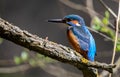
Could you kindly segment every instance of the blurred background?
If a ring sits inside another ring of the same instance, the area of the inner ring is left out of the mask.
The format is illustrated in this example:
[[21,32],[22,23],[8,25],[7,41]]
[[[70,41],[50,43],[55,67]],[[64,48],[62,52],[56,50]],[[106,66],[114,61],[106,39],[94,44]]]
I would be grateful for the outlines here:
[[[66,32],[66,30],[67,26],[63,24],[58,24],[48,23],[47,20],[53,18],[62,18],[66,15],[71,14],[75,14],[79,15],[83,17],[88,27],[91,27],[91,23],[94,17],[96,16],[102,19],[104,16],[106,10],[101,4],[98,0],[48,0],[0,0],[0,17],[21,28],[21,29],[26,30],[31,33],[34,34],[38,35],[39,37],[44,38],[48,37],[48,40],[67,46],[72,48],[67,39]],[[0,77],[50,77],[82,77],[82,73],[78,69],[73,66],[56,61],[53,60],[38,54],[31,52],[26,52],[30,50],[28,50],[11,42],[4,39],[0,39],[1,40],[0,51]],[[97,47],[97,52],[96,61],[107,63],[111,62],[113,47],[113,42],[109,40],[106,40],[104,37],[93,31],[91,31],[95,39]],[[104,0],[105,3],[117,14],[118,3],[117,0]],[[112,24],[114,23],[114,18],[110,13],[110,17],[109,19]],[[115,62],[118,58],[120,54],[118,51],[115,58]],[[115,77],[120,77],[120,74],[119,76],[117,72],[114,76]],[[22,59],[26,59],[24,61],[20,61],[22,56]],[[38,55],[37,60],[35,56],[35,55]],[[89,9],[91,9],[96,12],[93,12]],[[37,63],[34,61],[38,61]],[[102,72],[102,71],[103,70],[99,71]]]

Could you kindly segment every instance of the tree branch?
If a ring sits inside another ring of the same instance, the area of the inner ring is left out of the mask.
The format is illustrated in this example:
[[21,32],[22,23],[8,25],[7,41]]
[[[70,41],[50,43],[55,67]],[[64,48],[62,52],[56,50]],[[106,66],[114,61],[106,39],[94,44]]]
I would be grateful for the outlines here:
[[[103,16],[99,14],[99,13],[94,10],[93,5],[90,4],[93,4],[92,1],[86,0],[86,6],[85,6],[78,4],[75,3],[69,0],[59,0],[59,1],[67,6],[76,10],[80,10],[84,12],[89,14],[91,18],[95,17],[96,16],[103,17]],[[115,40],[113,40],[104,34],[99,32],[95,30],[93,30],[89,28],[91,30],[94,32],[99,34],[109,40],[113,41]],[[113,24],[109,22],[109,25],[113,28],[115,28]],[[88,13],[88,11],[89,11],[89,12]]]
[[97,75],[92,71],[90,71],[89,67],[99,68],[110,72],[112,73],[113,68],[117,65],[111,65],[103,63],[95,62],[91,62],[82,57],[80,54],[73,50],[68,47],[64,46],[63,45],[52,42],[45,39],[40,38],[36,35],[31,34],[24,30],[22,30],[16,26],[15,26],[0,18],[0,37],[1,37],[8,40],[13,42],[17,44],[27,48],[36,52],[52,58],[60,61],[65,63],[69,63],[69,64],[73,65],[79,69],[83,71],[87,71],[91,76],[88,77],[97,77],[93,75]]
[[[118,71],[120,68],[120,56],[117,61],[114,63],[117,65],[115,69],[113,69],[113,74],[118,73]],[[109,73],[106,71],[102,71],[100,75],[100,77],[104,77],[108,76]]]
[[30,69],[32,67],[28,64],[24,64],[22,65],[9,67],[1,67],[0,69],[0,73],[14,73],[26,70]]
[[[92,16],[90,17],[98,16],[102,16],[100,14],[94,11],[95,10],[88,7],[78,4],[75,3],[69,0],[59,0],[59,1],[67,6],[69,6],[69,7],[74,9],[83,11],[84,12],[89,14],[90,15]],[[88,11],[89,9],[89,13]]]
[[[115,59],[116,49],[118,38],[119,27],[120,17],[120,0],[119,1],[118,14],[116,20],[116,25],[115,23],[116,27],[115,40],[114,45],[112,58],[111,64],[113,64]],[[109,74],[109,77],[111,77],[111,74]]]
[[114,42],[114,40],[108,36],[98,31],[93,29],[94,28],[88,27],[87,27],[89,30],[94,32],[100,35],[106,39]]
[[102,0],[98,0],[103,6],[105,8],[111,13],[111,16],[112,14],[114,18],[117,18],[117,15],[113,12],[115,11],[111,11],[113,10],[109,8]]

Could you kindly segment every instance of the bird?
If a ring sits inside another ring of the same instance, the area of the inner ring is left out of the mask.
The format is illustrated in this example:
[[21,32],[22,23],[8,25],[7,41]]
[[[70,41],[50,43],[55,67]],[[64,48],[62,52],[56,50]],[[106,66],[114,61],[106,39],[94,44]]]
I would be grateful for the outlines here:
[[93,62],[95,60],[96,50],[96,46],[95,41],[92,35],[86,25],[84,20],[81,16],[74,14],[69,14],[71,15],[67,15],[61,19],[49,19],[48,22],[61,23],[67,24],[67,28],[66,32],[67,30],[67,35],[68,39],[72,46],[76,51],[77,52],[79,53],[86,59]]

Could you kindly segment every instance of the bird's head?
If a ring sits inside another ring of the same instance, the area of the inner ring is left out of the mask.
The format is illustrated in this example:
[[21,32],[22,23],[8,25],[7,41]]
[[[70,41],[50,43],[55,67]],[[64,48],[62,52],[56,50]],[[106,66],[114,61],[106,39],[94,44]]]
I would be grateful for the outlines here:
[[51,19],[47,21],[49,22],[62,23],[68,24],[70,26],[81,26],[85,25],[83,18],[78,15],[70,14],[72,15],[68,15],[66,16],[62,19]]

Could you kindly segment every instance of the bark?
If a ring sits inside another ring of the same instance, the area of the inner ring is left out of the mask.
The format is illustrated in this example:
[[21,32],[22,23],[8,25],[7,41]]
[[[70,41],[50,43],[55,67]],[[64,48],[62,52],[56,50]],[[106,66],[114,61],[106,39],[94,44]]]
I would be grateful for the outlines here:
[[81,55],[72,49],[71,49],[68,47],[64,46],[60,44],[54,43],[56,42],[49,41],[45,39],[43,39],[24,30],[22,30],[18,27],[13,25],[6,21],[0,18],[0,37],[1,37],[14,43],[22,46],[31,50],[33,50],[33,51],[44,55],[50,57],[59,61],[73,65],[82,71],[84,75],[84,77],[98,77],[97,74],[97,72],[92,68],[97,68],[97,69],[99,68],[107,71],[111,73],[112,73],[113,68],[117,65],[112,64],[114,65],[112,65],[98,62],[91,62],[82,57]]

